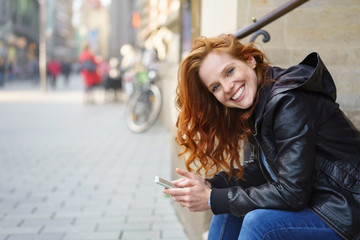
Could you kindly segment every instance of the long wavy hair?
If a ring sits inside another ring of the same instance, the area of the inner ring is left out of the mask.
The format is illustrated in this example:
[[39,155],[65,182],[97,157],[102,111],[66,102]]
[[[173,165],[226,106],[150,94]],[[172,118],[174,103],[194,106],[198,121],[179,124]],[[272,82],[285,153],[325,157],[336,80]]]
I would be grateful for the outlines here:
[[238,59],[244,61],[248,60],[252,55],[256,62],[256,66],[255,70],[258,80],[258,90],[268,81],[264,77],[269,66],[265,55],[251,44],[243,45],[232,34],[223,34],[212,38],[200,37],[195,40],[192,48],[187,56],[181,63],[178,70],[178,81],[176,101],[176,105],[180,112],[176,123],[177,131],[176,142],[183,147],[183,151],[179,153],[179,157],[183,155],[186,157],[185,163],[188,170],[192,171],[195,166],[197,174],[203,170],[206,176],[212,175],[221,170],[227,172],[229,176],[243,177],[243,170],[240,159],[240,153],[242,141],[247,139],[251,135],[250,120],[259,96],[259,90],[255,99],[255,104],[246,110],[226,107],[220,103],[201,81],[199,74],[199,70],[203,61],[211,51],[220,51],[225,52]]

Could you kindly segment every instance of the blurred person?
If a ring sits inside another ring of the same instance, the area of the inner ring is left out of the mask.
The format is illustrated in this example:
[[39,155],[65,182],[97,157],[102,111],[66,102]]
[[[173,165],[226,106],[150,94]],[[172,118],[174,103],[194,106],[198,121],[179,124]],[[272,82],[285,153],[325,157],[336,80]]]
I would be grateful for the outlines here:
[[6,70],[5,59],[2,57],[0,57],[0,87],[3,87],[5,84],[5,74]]
[[56,83],[58,75],[61,73],[61,65],[59,61],[54,57],[48,62],[47,67],[47,69],[51,77],[51,85],[55,90],[56,86]]
[[100,61],[98,69],[99,69],[99,73],[101,77],[102,81],[102,83],[106,91],[106,96],[109,95],[107,94],[110,88],[110,69],[111,69],[110,66],[109,62],[107,59],[103,59],[100,57],[99,56]]
[[31,77],[33,81],[34,84],[39,84],[40,80],[39,67],[39,62],[37,57],[35,57],[30,61],[29,65]]
[[7,71],[8,80],[11,82],[14,78],[14,65],[13,61],[9,61],[7,66],[6,73]]
[[[213,215],[209,231],[209,239],[344,239],[360,239],[360,133],[340,109],[336,99],[336,87],[332,77],[318,54],[312,52],[299,64],[286,69],[270,66],[265,55],[252,44],[243,45],[231,34],[224,34],[213,38],[200,37],[196,39],[190,52],[181,63],[178,72],[178,80],[176,104],[180,111],[177,121],[177,143],[184,148],[180,155],[184,155],[188,172],[177,168],[177,172],[184,177],[172,182],[177,188],[165,189],[164,193],[171,195],[174,201],[194,212],[212,209]],[[240,162],[240,150],[245,142],[250,149],[250,158]],[[213,177],[206,179],[199,176],[200,172]],[[195,166],[196,173],[191,172]]]
[[104,85],[106,92],[106,99],[116,101],[121,100],[121,95],[123,87],[123,72],[120,65],[121,61],[120,61],[119,57],[112,57],[109,61],[107,66],[108,68],[107,74],[104,78]]
[[69,77],[72,69],[72,65],[70,61],[68,60],[64,60],[63,62],[62,60],[61,66],[62,74],[64,77],[64,82],[67,87],[69,83]]
[[101,59],[99,64],[99,68],[98,66],[100,77],[101,75],[102,82],[106,82],[108,77],[109,77],[110,67],[110,65],[107,59]]
[[95,59],[95,56],[91,51],[88,44],[85,44],[83,50],[80,54],[78,59],[81,65],[81,74],[82,74],[85,87],[85,103],[94,103],[95,99],[94,98],[94,91],[95,87],[102,85],[101,84],[101,77],[99,73],[98,72],[98,64]]

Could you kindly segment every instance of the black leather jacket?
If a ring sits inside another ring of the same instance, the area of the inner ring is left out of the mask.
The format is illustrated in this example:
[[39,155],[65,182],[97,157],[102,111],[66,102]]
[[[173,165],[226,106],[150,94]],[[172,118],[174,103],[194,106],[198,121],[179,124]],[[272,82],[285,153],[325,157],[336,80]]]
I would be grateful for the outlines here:
[[[211,183],[213,189],[211,195],[211,209],[214,214],[230,213],[241,217],[252,210],[260,208],[290,210],[298,210],[307,206],[317,214],[330,226],[345,239],[360,239],[360,133],[346,117],[335,102],[336,96],[336,89],[332,78],[317,53],[312,53],[298,65],[287,69],[273,67],[268,70],[275,82],[261,89],[260,98],[254,114],[253,139],[249,139],[252,154],[250,160],[244,165],[246,182],[239,180],[229,179],[223,171],[207,181]],[[263,152],[269,166],[276,178],[272,180],[259,158],[259,147]]]

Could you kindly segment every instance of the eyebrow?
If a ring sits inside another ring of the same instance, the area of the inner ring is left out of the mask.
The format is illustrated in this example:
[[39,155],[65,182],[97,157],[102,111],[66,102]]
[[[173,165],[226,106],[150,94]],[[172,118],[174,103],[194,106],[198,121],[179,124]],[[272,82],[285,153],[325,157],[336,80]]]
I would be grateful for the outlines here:
[[220,73],[221,75],[226,74],[227,71],[231,65],[233,65],[232,61],[231,63],[229,63],[223,67],[223,68]]
[[[233,65],[232,61],[231,63],[226,64],[222,69],[220,72],[220,76],[226,74],[226,73],[229,68],[229,67]],[[209,90],[212,92],[212,90],[213,86],[219,83],[218,79],[216,82],[212,82],[209,86],[206,86],[208,89]]]

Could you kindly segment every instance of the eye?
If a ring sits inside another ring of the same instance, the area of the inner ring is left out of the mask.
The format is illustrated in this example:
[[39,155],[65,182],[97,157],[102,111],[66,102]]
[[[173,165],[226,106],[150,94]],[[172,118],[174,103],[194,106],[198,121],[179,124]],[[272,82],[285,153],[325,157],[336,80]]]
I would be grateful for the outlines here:
[[211,91],[214,93],[220,86],[221,85],[217,84],[215,85],[211,88]]
[[233,73],[234,69],[233,67],[232,67],[228,69],[226,73],[227,76],[229,76]]

